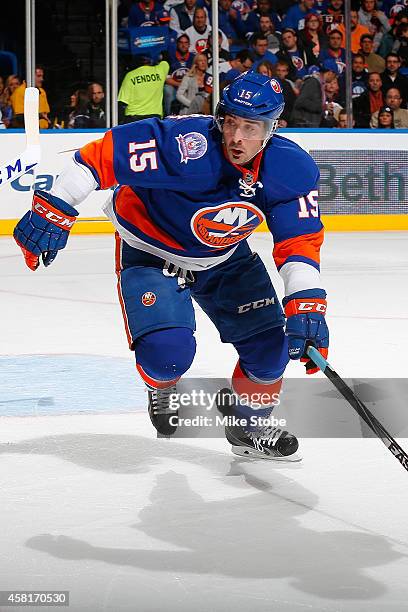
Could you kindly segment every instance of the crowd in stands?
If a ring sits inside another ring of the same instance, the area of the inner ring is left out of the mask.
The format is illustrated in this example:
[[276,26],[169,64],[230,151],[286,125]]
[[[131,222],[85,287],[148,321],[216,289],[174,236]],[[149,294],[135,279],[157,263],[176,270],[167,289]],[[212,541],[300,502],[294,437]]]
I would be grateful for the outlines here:
[[[356,0],[350,13],[352,66],[346,67],[344,0],[219,0],[219,30],[218,35],[220,88],[224,87],[245,70],[252,69],[280,80],[286,103],[279,127],[344,128],[349,124],[345,108],[346,96],[346,68],[352,71],[353,126],[357,128],[373,128],[394,129],[408,128],[408,11],[405,0]],[[134,56],[132,68],[123,76],[118,97],[120,123],[156,116],[161,117],[173,114],[211,113],[211,101],[213,85],[211,0],[121,0],[119,7],[119,22],[122,28],[160,27],[166,35],[167,48],[156,55],[146,51]],[[101,83],[90,83],[88,87],[71,92],[67,107],[51,113],[43,87],[44,69],[37,67],[36,84],[40,89],[40,127],[59,128],[88,128],[105,126],[104,93]],[[24,84],[17,75],[4,75],[0,80],[0,127],[21,127]]]
[[[106,127],[104,100],[104,90],[102,85],[96,82],[90,83],[86,89],[78,89],[71,93],[69,104],[58,112],[51,112],[47,97],[47,93],[43,87],[45,75],[43,66],[37,66],[35,70],[35,85],[39,90],[39,128],[44,129],[55,129],[72,128],[78,129],[101,128]],[[24,128],[24,96],[27,83],[14,73],[5,78],[0,75],[0,129],[15,128]]]

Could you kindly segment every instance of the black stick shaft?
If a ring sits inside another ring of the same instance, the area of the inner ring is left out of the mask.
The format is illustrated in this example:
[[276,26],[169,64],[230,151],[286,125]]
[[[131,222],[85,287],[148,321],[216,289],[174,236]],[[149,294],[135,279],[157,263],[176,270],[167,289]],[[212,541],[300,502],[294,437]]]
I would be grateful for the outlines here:
[[359,415],[375,434],[379,437],[390,452],[394,455],[404,468],[408,472],[408,455],[378,420],[370,411],[364,403],[360,400],[342,378],[331,368],[327,362],[314,347],[309,347],[307,351],[309,356],[316,364],[341,394],[356,411]]

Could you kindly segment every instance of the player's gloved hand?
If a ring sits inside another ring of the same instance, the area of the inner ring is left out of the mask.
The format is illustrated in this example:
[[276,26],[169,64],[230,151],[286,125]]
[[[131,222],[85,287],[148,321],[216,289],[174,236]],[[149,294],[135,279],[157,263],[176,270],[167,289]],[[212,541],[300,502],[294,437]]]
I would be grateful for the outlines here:
[[299,359],[306,364],[306,370],[307,374],[314,374],[320,370],[308,356],[306,352],[307,347],[311,344],[317,348],[324,358],[327,358],[329,342],[329,332],[325,319],[325,315],[327,306],[326,299],[326,292],[321,289],[308,289],[310,290],[301,291],[294,293],[284,298],[283,302],[285,313],[287,319],[285,332],[288,337],[288,349],[290,359]]
[[39,267],[39,256],[41,255],[44,266],[50,265],[57,255],[58,251],[66,246],[68,236],[78,213],[73,207],[61,199],[43,191],[34,191],[32,210],[25,214],[15,227],[13,235],[15,240],[22,250],[27,266],[34,271]]

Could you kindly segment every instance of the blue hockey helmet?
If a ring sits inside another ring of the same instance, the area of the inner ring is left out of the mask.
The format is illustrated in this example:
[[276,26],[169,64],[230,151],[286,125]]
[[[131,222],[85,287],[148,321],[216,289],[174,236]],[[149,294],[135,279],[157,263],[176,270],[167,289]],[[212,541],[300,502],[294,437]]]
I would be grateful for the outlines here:
[[255,121],[261,121],[265,123],[265,135],[264,146],[277,128],[279,118],[284,108],[284,100],[281,86],[278,80],[252,71],[248,71],[238,76],[230,85],[226,86],[222,92],[221,97],[215,112],[215,120],[221,132],[223,120],[226,114],[233,115]]

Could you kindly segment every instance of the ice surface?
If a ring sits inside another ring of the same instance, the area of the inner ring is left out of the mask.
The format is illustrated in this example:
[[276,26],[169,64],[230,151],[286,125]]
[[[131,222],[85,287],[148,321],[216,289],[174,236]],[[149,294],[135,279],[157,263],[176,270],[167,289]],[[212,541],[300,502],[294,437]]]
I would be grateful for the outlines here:
[[[145,411],[145,391],[136,376],[132,356],[127,347],[115,286],[112,236],[74,237],[49,269],[29,272],[11,239],[0,239],[1,304],[0,333],[0,508],[0,589],[70,589],[70,611],[100,611],[267,612],[401,612],[407,610],[408,540],[408,476],[378,439],[302,439],[303,462],[292,466],[234,458],[223,439],[156,440]],[[341,375],[356,378],[407,377],[406,348],[408,341],[408,234],[405,233],[328,234],[323,254],[323,278],[329,294],[330,361]],[[201,311],[197,309],[198,351],[190,375],[228,377],[235,362],[234,349],[219,342],[216,330]],[[251,243],[272,269],[271,242],[267,235],[256,235]],[[306,377],[298,363],[292,363],[286,375]],[[271,272],[281,295],[282,286],[275,272]],[[339,410],[351,411],[340,403]]]

